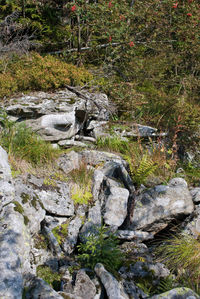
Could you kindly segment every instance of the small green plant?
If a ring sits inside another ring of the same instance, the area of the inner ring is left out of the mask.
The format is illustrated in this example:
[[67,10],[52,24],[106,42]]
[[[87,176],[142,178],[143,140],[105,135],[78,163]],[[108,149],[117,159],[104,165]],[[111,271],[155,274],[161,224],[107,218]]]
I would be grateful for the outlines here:
[[89,267],[93,270],[97,263],[102,263],[109,271],[113,272],[113,270],[117,270],[121,264],[123,260],[123,256],[118,246],[118,242],[117,237],[113,234],[109,233],[109,229],[102,225],[99,229],[95,228],[91,235],[86,238],[85,242],[78,245],[78,249],[79,253],[78,257],[81,262],[84,266]]
[[74,185],[71,189],[71,197],[73,200],[75,204],[89,204],[87,203],[91,202],[93,196],[90,190],[86,189],[86,188],[84,189],[81,187],[77,185]]
[[92,168],[88,168],[86,163],[82,162],[79,167],[79,168],[72,170],[69,175],[74,184],[71,188],[71,196],[75,203],[76,204],[87,204],[91,201],[93,196],[91,191],[92,179],[94,171]]
[[126,156],[127,160],[129,164],[131,175],[132,178],[134,183],[137,185],[135,186],[141,186],[139,185],[144,184],[147,178],[154,173],[158,166],[151,158],[149,154],[147,152],[142,154],[141,158],[137,159],[136,160],[136,155],[130,155]]
[[187,234],[178,234],[169,239],[165,241],[163,245],[159,246],[157,250],[158,259],[164,262],[167,266],[173,273],[177,275],[177,280],[185,286],[194,289],[194,291],[198,291],[200,286],[199,280],[200,278],[200,244],[199,239],[195,239],[194,237]]
[[60,225],[52,229],[52,232],[56,238],[59,244],[61,245],[66,238],[68,234],[68,227],[69,223],[68,222],[64,222],[66,223],[63,223]]
[[50,267],[42,265],[37,267],[37,276],[38,276],[48,283],[53,288],[57,291],[61,290],[60,289],[61,275],[56,272],[53,272]]

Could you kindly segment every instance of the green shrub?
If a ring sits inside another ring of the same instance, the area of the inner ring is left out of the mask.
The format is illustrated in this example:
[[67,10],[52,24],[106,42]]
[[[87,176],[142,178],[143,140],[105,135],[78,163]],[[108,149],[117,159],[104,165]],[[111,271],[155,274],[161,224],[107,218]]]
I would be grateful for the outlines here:
[[84,266],[89,267],[93,270],[97,263],[102,263],[108,270],[112,272],[118,269],[121,264],[123,260],[122,252],[120,250],[118,246],[118,241],[115,235],[109,233],[109,230],[104,226],[102,226],[98,229],[94,229],[95,232],[92,233],[86,238],[85,243],[81,243],[78,247],[79,254],[78,258]]
[[0,98],[3,98],[4,96],[8,96],[15,92],[33,90],[45,90],[43,91],[59,88],[65,87],[67,85],[82,85],[88,82],[92,79],[92,75],[87,71],[83,68],[78,68],[70,64],[64,62],[53,56],[49,55],[43,57],[36,53],[32,52],[29,56],[13,56],[8,63],[6,69],[0,71]]

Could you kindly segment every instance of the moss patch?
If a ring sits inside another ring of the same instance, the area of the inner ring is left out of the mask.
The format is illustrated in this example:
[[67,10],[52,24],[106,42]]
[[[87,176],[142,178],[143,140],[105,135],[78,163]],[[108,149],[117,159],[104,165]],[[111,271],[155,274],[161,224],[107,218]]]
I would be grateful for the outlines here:
[[68,227],[69,223],[67,222],[62,223],[60,226],[58,226],[52,229],[52,232],[60,245],[63,243],[68,234]]
[[36,271],[38,276],[48,283],[51,287],[57,291],[61,290],[60,289],[61,275],[59,273],[55,272],[52,271],[50,267],[42,265],[43,266],[38,266]]

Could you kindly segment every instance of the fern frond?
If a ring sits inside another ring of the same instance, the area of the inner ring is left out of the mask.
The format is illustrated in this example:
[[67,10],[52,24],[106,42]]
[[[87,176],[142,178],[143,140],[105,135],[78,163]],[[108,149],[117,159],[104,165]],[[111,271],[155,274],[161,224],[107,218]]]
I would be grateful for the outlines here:
[[144,153],[140,161],[138,167],[135,162],[131,157],[127,157],[127,161],[129,164],[131,175],[133,181],[136,185],[140,185],[145,182],[148,177],[154,173],[158,166],[151,158],[148,153]]

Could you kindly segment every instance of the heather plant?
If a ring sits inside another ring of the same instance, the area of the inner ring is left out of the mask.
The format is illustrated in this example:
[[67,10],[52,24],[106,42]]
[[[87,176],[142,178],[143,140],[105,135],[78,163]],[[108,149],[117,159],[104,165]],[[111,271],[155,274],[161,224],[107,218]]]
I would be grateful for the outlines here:
[[7,65],[6,70],[0,67],[0,98],[3,98],[4,96],[8,96],[15,92],[33,90],[45,90],[43,91],[64,87],[67,85],[82,85],[88,82],[92,79],[92,75],[87,71],[83,68],[78,68],[70,64],[68,64],[50,55],[45,56],[43,57],[36,53],[32,53],[27,56],[13,56]]

